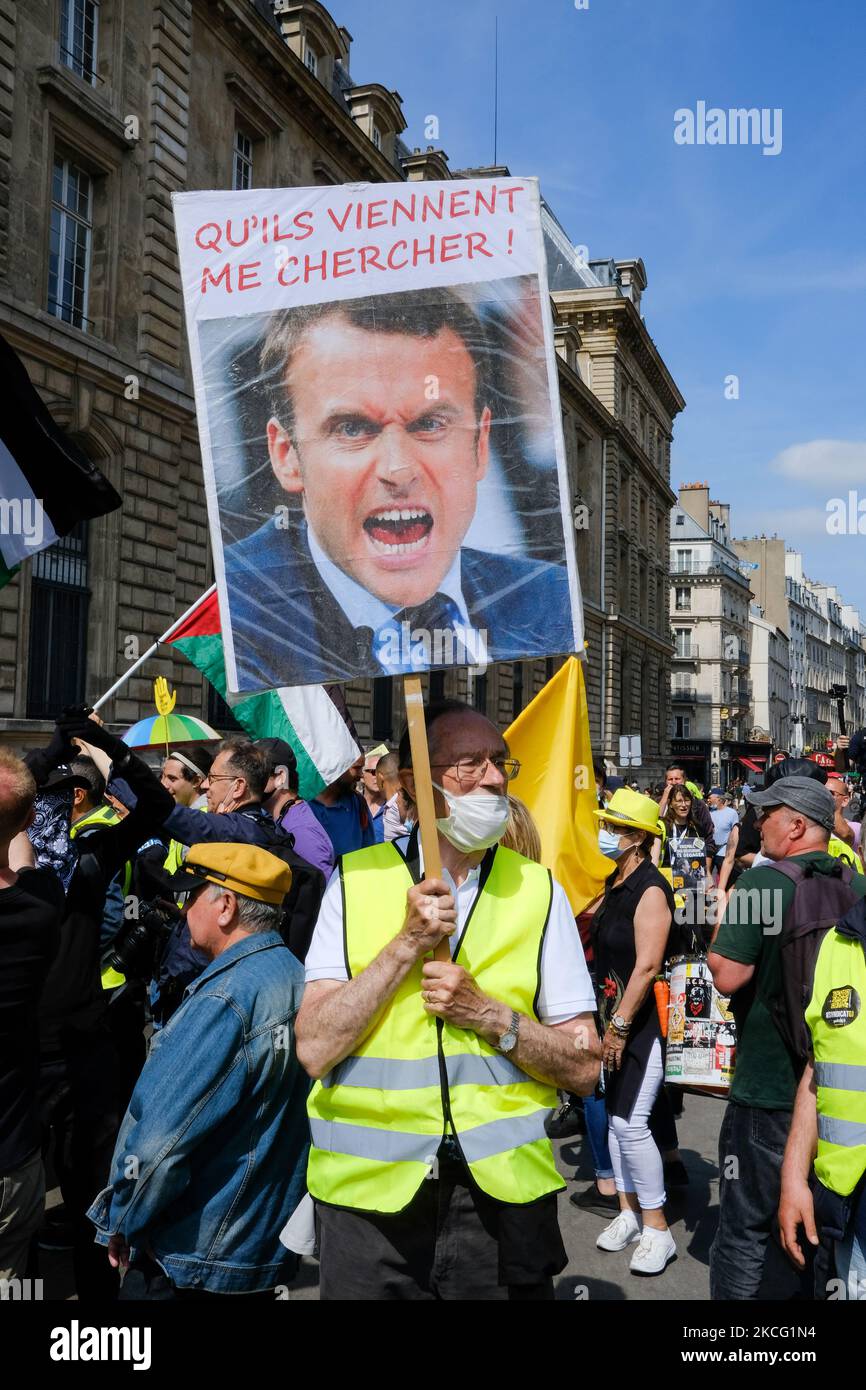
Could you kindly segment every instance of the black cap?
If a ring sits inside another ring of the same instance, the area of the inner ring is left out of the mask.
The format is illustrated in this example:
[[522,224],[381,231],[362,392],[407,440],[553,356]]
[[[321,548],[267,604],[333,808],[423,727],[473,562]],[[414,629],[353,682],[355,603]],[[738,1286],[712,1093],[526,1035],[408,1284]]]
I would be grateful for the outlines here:
[[46,793],[53,793],[80,788],[88,792],[92,790],[90,783],[86,778],[71,771],[66,767],[52,769],[44,783],[37,790],[37,796]]
[[276,768],[283,766],[287,768],[290,774],[294,774],[297,769],[297,760],[294,751],[288,742],[276,737],[261,738],[255,741],[255,746],[261,750],[266,760],[268,778],[274,775]]

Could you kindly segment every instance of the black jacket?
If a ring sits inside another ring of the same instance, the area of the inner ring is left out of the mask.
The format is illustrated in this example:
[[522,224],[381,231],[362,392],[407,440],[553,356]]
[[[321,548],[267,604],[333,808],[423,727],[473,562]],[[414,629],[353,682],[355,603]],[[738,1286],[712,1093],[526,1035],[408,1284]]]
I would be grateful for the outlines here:
[[269,851],[284,861],[292,869],[292,886],[285,903],[283,938],[296,957],[303,962],[312,936],[325,888],[325,876],[294,851],[294,837],[277,824],[260,803],[250,803],[236,811],[206,815],[182,806],[175,806],[164,822],[165,831],[184,845],[206,842],[248,843]]
[[[69,884],[57,953],[46,978],[39,1007],[40,1046],[43,1060],[62,1056],[79,1035],[98,1027],[107,1008],[108,996],[101,986],[100,931],[108,885],[145,840],[158,833],[168,809],[174,805],[173,799],[140,758],[130,752],[125,756],[121,773],[138,798],[135,808],[125,819],[104,829],[89,831],[79,842],[78,861]],[[45,781],[54,761],[42,750],[35,750],[25,757],[38,785]]]

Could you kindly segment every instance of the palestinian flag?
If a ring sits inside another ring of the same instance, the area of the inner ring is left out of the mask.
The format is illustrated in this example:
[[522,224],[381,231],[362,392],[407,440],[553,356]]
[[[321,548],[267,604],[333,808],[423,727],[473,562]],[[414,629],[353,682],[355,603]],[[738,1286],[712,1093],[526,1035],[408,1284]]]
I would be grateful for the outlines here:
[[[335,780],[360,756],[360,751],[340,711],[323,686],[305,686],[264,691],[232,703],[232,714],[252,738],[279,737],[291,744],[297,759],[300,795],[308,800]],[[215,588],[208,592],[194,609],[163,641],[178,648],[204,675],[225,700],[226,681],[217,592]]]
[[4,383],[5,406],[0,412],[0,588],[13,578],[19,564],[68,534],[80,521],[103,515],[121,506],[121,498],[98,469],[55,423],[31,382],[23,364],[11,346],[0,335],[0,378]]

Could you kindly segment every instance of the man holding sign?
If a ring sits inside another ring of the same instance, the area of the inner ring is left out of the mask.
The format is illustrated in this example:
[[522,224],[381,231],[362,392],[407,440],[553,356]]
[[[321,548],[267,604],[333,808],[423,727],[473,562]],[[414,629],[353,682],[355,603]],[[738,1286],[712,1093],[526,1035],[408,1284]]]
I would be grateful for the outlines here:
[[[307,1184],[318,1205],[322,1297],[326,1299],[552,1299],[552,1279],[567,1263],[557,1221],[556,1194],[563,1186],[543,1124],[561,1089],[583,1095],[593,1091],[601,1068],[592,987],[565,893],[542,866],[498,846],[508,817],[507,785],[517,768],[495,726],[470,707],[451,701],[427,710],[427,727],[443,875],[425,879],[417,834],[346,855],[326,894],[306,963],[306,991],[297,1023],[298,1058],[317,1082],[308,1104],[313,1138]],[[400,746],[400,779],[411,796],[416,792],[408,735]],[[425,960],[444,935],[449,941],[452,960]]]

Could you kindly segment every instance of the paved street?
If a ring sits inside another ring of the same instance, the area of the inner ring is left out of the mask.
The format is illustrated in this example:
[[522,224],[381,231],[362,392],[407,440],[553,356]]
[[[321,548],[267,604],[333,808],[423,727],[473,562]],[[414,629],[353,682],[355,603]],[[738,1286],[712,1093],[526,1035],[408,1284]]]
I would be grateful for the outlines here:
[[[708,1257],[717,1222],[718,1204],[717,1144],[724,1103],[713,1098],[687,1095],[682,1119],[677,1121],[682,1156],[690,1178],[689,1188],[673,1196],[668,1205],[668,1216],[678,1249],[677,1257],[661,1276],[650,1278],[630,1274],[628,1266],[632,1250],[610,1254],[597,1249],[594,1242],[605,1223],[602,1217],[579,1211],[562,1195],[560,1218],[570,1262],[557,1283],[558,1299],[578,1297],[608,1300],[709,1300]],[[569,1192],[580,1192],[593,1178],[588,1146],[583,1139],[567,1140],[558,1145],[561,1169],[569,1179],[577,1175],[577,1181],[569,1181]],[[783,1256],[773,1248],[762,1295],[773,1299],[789,1297],[794,1284]]]
[[[715,1229],[718,1207],[717,1136],[724,1108],[722,1101],[687,1095],[682,1120],[678,1122],[681,1150],[690,1178],[689,1190],[671,1200],[668,1213],[678,1248],[678,1256],[661,1277],[647,1278],[631,1275],[628,1268],[631,1251],[609,1254],[598,1250],[594,1242],[604,1224],[603,1218],[576,1210],[564,1193],[560,1200],[560,1217],[570,1264],[556,1282],[557,1299],[622,1300],[708,1300],[708,1253]],[[584,1138],[563,1141],[557,1145],[561,1169],[568,1180],[569,1193],[580,1192],[591,1179],[589,1152]],[[68,1298],[72,1287],[69,1255],[46,1255],[43,1251],[41,1261],[46,1299]],[[773,1248],[762,1295],[773,1300],[789,1297],[793,1290],[793,1279],[782,1256]],[[294,1299],[318,1299],[318,1268],[315,1260],[305,1260],[290,1295]],[[59,1200],[59,1193],[53,1192],[51,1202]]]

